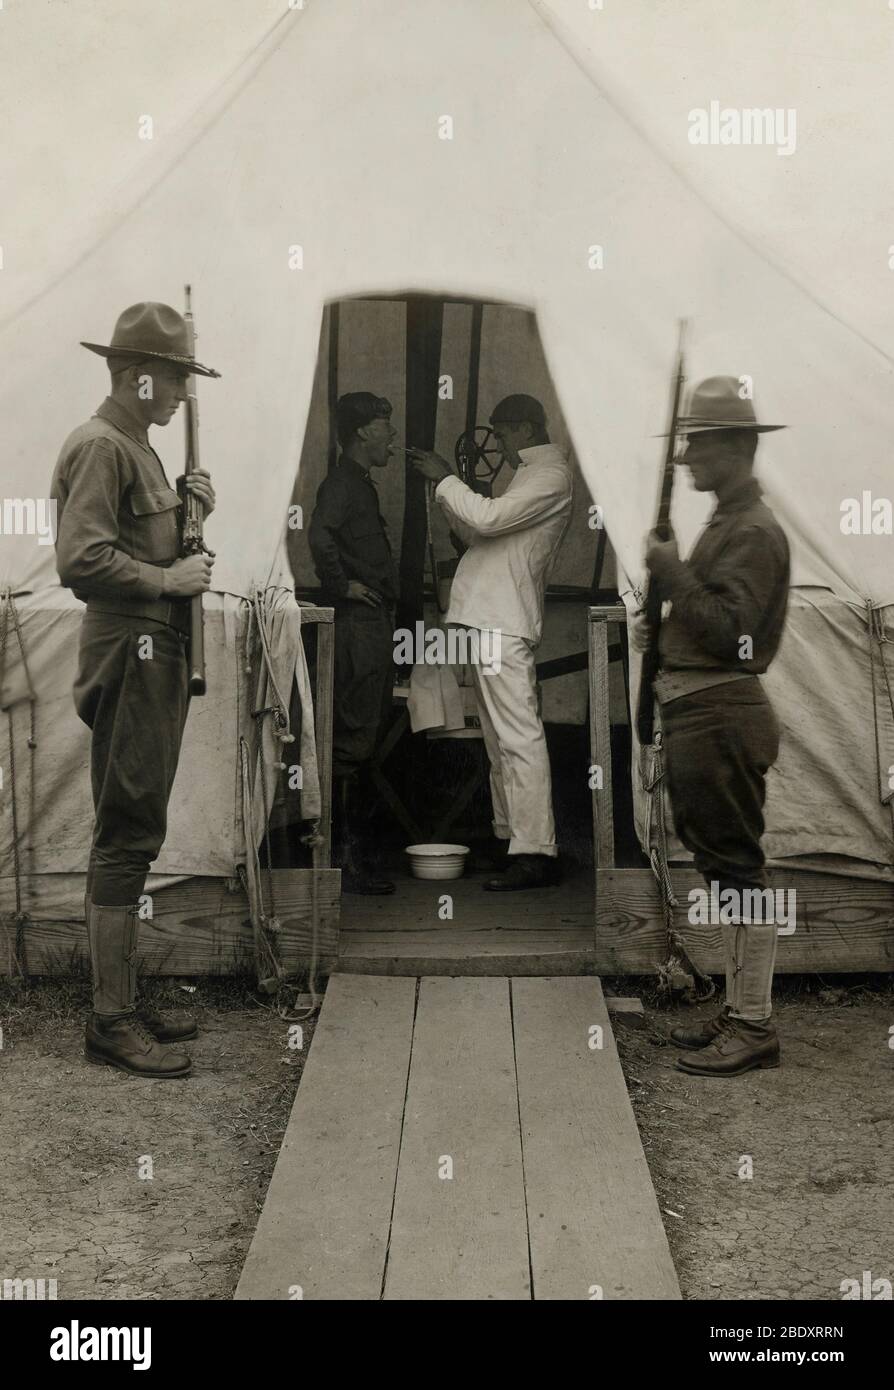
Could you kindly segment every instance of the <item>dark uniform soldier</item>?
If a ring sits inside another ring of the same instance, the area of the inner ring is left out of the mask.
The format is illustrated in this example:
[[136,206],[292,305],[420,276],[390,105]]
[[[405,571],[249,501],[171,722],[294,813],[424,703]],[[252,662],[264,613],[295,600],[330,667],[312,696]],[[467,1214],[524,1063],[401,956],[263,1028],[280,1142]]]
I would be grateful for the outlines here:
[[[186,651],[190,597],[210,588],[212,558],[208,553],[180,558],[180,501],[146,435],[149,425],[167,426],[185,397],[188,374],[219,375],[190,359],[186,321],[174,309],[160,303],[141,303],[123,311],[109,345],[81,344],[108,359],[112,392],[91,418],[64,441],[50,490],[57,507],[56,561],[61,582],[85,603],[74,697],[79,717],[92,729],[91,774],[95,821],[84,902],[93,976],[93,1012],[86,1029],[86,1056],[136,1074],[163,1078],[185,1075],[191,1067],[189,1055],[160,1045],[197,1036],[194,1019],[174,1022],[135,1004],[138,903],[147,874],[164,841],[168,801],[177,766],[188,703]],[[208,474],[198,471],[183,481],[210,513],[215,499]]]
[[[770,1017],[777,921],[755,920],[753,909],[767,885],[762,844],[766,774],[778,756],[780,728],[760,681],[780,645],[787,608],[790,566],[787,538],[764,500],[752,470],[759,432],[783,427],[757,424],[752,400],[740,400],[738,379],[716,376],[696,387],[679,431],[688,438],[683,461],[691,471],[695,490],[715,492],[718,506],[686,562],[681,561],[675,539],[661,543],[652,532],[645,561],[672,608],[659,633],[660,671],[654,686],[660,706],[669,793],[677,832],[719,904],[727,972],[726,1003],[719,1015],[702,1025],[672,1029],[671,1040],[689,1050],[677,1060],[682,1071],[706,1075],[730,1075],[779,1064],[779,1043]],[[641,627],[634,640],[641,646],[644,634]]]
[[335,606],[334,730],[333,735],[333,859],[342,869],[342,886],[348,893],[381,894],[394,892],[393,883],[373,873],[359,835],[358,794],[390,706],[393,681],[393,650],[398,578],[371,471],[388,465],[396,432],[390,421],[392,406],[386,399],[364,391],[342,395],[335,408],[341,455],[320,486],[309,529],[309,542],[324,601]]

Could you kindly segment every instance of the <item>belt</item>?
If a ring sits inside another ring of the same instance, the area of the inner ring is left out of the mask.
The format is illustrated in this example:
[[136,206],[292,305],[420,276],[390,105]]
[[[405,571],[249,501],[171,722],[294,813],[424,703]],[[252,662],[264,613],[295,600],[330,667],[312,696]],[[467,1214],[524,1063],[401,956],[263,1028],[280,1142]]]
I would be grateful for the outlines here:
[[188,634],[190,622],[190,599],[129,600],[125,598],[105,599],[92,597],[87,600],[87,613],[100,613],[132,619],[160,622],[169,626],[183,634]]
[[726,671],[715,669],[682,668],[675,670],[660,670],[653,683],[654,692],[660,704],[667,704],[682,697],[731,682],[749,678],[757,679],[756,673],[744,671]]

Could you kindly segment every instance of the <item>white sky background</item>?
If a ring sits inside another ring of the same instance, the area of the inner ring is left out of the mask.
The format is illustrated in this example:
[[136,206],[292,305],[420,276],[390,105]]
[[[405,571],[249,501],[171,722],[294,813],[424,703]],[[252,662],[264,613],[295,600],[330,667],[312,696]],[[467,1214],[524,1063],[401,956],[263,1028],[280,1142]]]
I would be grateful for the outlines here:
[[[894,11],[882,0],[604,0],[604,10],[590,10],[589,0],[541,0],[537,7],[584,46],[603,91],[728,220],[791,272],[837,314],[887,352],[893,347],[891,306],[894,274],[888,267],[888,245],[894,242],[894,204],[889,155],[894,126]],[[5,273],[0,278],[0,318],[28,296],[115,203],[116,190],[164,157],[164,144],[284,15],[287,0],[3,0],[0,12],[0,180]],[[690,146],[687,112],[714,99],[728,105],[796,108],[798,149],[788,159],[767,148]],[[493,101],[505,102],[508,83],[536,84],[536,73],[495,74]],[[155,120],[155,141],[137,139],[137,121],[147,111]],[[672,243],[673,230],[658,225],[655,240]],[[384,73],[381,80],[400,82],[400,72]],[[325,6],[327,0],[306,0],[306,7]],[[449,24],[450,0],[444,0],[444,23]]]

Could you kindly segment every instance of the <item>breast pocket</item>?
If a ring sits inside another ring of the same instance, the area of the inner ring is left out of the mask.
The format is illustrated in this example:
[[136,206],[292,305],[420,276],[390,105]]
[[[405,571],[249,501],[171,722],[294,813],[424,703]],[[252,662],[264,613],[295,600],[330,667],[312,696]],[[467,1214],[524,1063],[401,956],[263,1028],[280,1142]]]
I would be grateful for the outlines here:
[[169,562],[178,557],[180,545],[179,514],[180,498],[173,489],[165,487],[154,489],[132,489],[127,500],[126,513],[131,536],[134,558],[152,563]]

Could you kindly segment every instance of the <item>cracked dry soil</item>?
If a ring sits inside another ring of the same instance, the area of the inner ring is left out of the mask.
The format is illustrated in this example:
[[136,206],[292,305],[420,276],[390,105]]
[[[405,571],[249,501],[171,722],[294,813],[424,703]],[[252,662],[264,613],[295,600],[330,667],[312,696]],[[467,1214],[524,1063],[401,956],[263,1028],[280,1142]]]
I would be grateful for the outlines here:
[[[674,1067],[678,1049],[666,1043],[667,1030],[676,1023],[710,1014],[717,1003],[692,1009],[647,1008],[644,1030],[616,1028],[619,1052],[684,1298],[710,1300],[841,1300],[843,1279],[862,1279],[863,1270],[894,1282],[894,1053],[889,1046],[894,1015],[892,981],[879,976],[865,989],[841,977],[844,988],[803,990],[803,982],[785,976],[774,987],[774,1008],[782,1049],[782,1067],[726,1080],[689,1076]],[[629,981],[614,993],[635,993],[635,981]],[[753,1177],[739,1176],[749,1171],[744,1157],[751,1157]]]
[[[314,1027],[305,1021],[302,1051],[289,1046],[288,1024],[251,998],[250,987],[201,980],[193,996],[153,980],[150,989],[153,1005],[175,1012],[185,1007],[197,1014],[201,1034],[185,1046],[193,1058],[193,1075],[175,1082],[135,1079],[115,1069],[87,1064],[82,1054],[87,988],[47,981],[34,985],[25,1000],[0,981],[0,1018],[4,1035],[0,1066],[0,1278],[56,1278],[59,1299],[231,1299],[267,1190]],[[145,1155],[152,1160],[152,1179],[138,1176]]]

